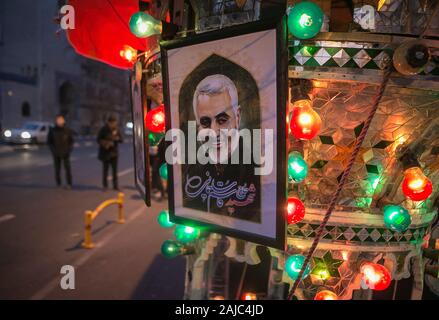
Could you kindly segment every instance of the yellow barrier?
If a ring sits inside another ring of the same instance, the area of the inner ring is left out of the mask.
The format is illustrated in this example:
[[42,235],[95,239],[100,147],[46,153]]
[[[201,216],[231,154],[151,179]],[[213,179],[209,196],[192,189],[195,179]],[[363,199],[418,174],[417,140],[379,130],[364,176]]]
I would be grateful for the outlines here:
[[107,200],[102,203],[93,211],[87,210],[85,213],[85,228],[84,241],[81,246],[84,248],[90,249],[94,247],[94,243],[92,241],[92,223],[96,217],[100,214],[102,210],[109,206],[113,204],[118,204],[118,218],[117,223],[121,224],[125,223],[124,212],[123,208],[124,204],[124,193],[118,193],[118,198],[114,199]]

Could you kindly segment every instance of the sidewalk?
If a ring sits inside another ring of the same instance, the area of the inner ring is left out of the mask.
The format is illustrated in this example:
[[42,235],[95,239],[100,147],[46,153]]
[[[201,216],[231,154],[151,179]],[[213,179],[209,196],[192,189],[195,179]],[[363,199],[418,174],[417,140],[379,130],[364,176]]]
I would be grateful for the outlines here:
[[79,257],[74,261],[59,262],[72,265],[75,269],[76,288],[72,290],[61,290],[59,283],[62,275],[55,275],[51,282],[34,294],[33,299],[183,299],[185,275],[185,258],[166,259],[160,255],[161,244],[167,239],[173,238],[172,230],[163,229],[157,224],[156,215],[167,206],[166,202],[153,202],[152,208],[147,208],[133,189],[125,193],[127,201],[126,210],[126,223],[122,225],[114,223],[108,224],[109,220],[114,222],[116,215],[115,208],[110,208],[93,224],[93,230],[98,230],[93,236],[93,241],[97,246],[93,249],[76,248],[80,253]]

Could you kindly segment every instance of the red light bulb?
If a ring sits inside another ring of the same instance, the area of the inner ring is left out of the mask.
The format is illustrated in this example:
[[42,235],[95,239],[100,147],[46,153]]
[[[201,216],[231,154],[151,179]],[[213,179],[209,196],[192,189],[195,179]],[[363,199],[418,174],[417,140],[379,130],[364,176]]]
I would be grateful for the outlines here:
[[363,280],[370,289],[379,291],[387,289],[391,283],[391,279],[390,272],[382,265],[370,262],[365,262],[360,266],[360,271],[363,276]]
[[254,293],[248,292],[243,294],[241,300],[257,300],[257,295]]
[[402,185],[402,190],[405,196],[410,199],[414,201],[422,201],[427,199],[431,195],[432,191],[432,182],[423,174],[422,170],[418,167],[413,167],[405,170],[404,174],[405,176]]
[[314,300],[338,300],[338,295],[333,292],[329,290],[322,290],[315,295]]
[[299,101],[294,102],[292,114],[290,122],[290,129],[293,135],[298,139],[306,140],[310,140],[316,136],[320,130],[321,124],[321,119],[317,112],[313,110],[311,102],[309,99],[297,100]]
[[148,112],[145,117],[145,125],[146,129],[152,132],[157,133],[161,133],[165,131],[165,115],[164,106],[163,104]]
[[298,198],[294,197],[289,197],[287,203],[287,220],[288,224],[294,224],[299,222],[304,218],[305,214],[305,207],[303,203]]

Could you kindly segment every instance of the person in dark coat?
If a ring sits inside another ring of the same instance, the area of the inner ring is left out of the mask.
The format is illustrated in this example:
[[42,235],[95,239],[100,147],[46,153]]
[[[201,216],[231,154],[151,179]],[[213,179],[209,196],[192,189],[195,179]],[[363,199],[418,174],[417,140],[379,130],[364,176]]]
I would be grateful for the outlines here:
[[66,188],[71,190],[72,184],[72,178],[70,162],[70,155],[73,149],[74,139],[72,130],[68,128],[65,124],[65,118],[61,115],[57,115],[55,121],[55,126],[49,130],[47,142],[50,149],[54,158],[55,176],[57,186],[61,186],[61,163],[63,163],[65,171],[67,185]]
[[122,142],[122,137],[118,125],[117,120],[114,116],[110,116],[107,121],[107,122],[100,130],[98,134],[97,140],[99,145],[99,151],[98,156],[99,160],[103,162],[103,176],[102,181],[103,185],[103,189],[106,190],[108,186],[108,172],[110,165],[112,169],[113,185],[113,190],[119,190],[118,183],[117,171],[118,157],[118,144]]
[[162,138],[157,146],[150,147],[150,163],[152,171],[151,181],[152,187],[152,196],[154,200],[159,201],[163,199],[165,195],[165,191],[160,173],[160,167],[166,162],[165,155],[166,147],[166,143],[164,138]]

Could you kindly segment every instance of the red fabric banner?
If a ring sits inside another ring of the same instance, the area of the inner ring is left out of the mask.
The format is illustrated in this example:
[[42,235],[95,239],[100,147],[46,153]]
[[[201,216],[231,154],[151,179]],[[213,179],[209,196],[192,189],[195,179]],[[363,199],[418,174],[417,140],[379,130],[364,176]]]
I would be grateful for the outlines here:
[[139,11],[139,0],[69,0],[69,5],[73,6],[75,10],[75,29],[67,30],[67,36],[70,43],[75,49],[77,53],[89,58],[97,60],[118,68],[125,69],[132,68],[134,62],[130,62],[119,55],[124,46],[129,46],[137,50],[146,51],[150,48],[154,48],[157,44],[157,37],[151,37],[144,39],[138,38],[132,34],[129,28],[129,19],[134,13]]

